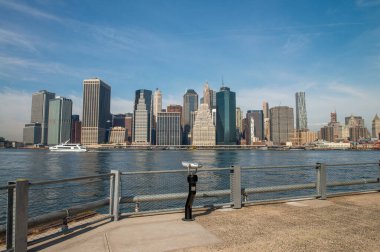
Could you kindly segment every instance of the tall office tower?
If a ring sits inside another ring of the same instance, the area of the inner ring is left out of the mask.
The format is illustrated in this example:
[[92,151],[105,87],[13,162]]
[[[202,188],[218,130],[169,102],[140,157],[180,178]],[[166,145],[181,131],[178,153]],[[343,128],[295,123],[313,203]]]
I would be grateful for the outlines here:
[[169,146],[177,145],[181,145],[181,113],[177,112],[158,112],[157,117],[157,145],[171,145]]
[[348,117],[345,117],[345,125],[348,131],[350,141],[358,141],[363,138],[368,138],[370,134],[369,133],[368,129],[365,126],[364,119],[360,116],[356,116],[352,115]]
[[150,126],[149,113],[147,109],[147,103],[144,97],[144,91],[140,92],[140,96],[136,109],[134,113],[134,126],[133,143],[137,145],[149,145],[150,143]]
[[158,113],[162,111],[162,95],[161,91],[157,88],[154,93],[153,100],[153,113],[155,122],[157,122],[156,118]]
[[49,130],[48,131],[48,145],[56,145],[70,140],[71,132],[72,103],[73,100],[62,97],[57,97],[49,101],[49,115],[48,126]]
[[126,128],[127,141],[128,143],[132,143],[132,139],[133,125],[133,113],[126,113],[125,120],[125,130]]
[[294,121],[293,108],[286,106],[278,106],[270,109],[270,120],[271,124],[270,131],[271,139],[274,145],[284,145],[293,138],[294,128]]
[[216,108],[213,108],[211,111],[213,124],[216,128]]
[[226,87],[221,87],[219,92],[217,92],[216,99],[216,141],[217,145],[235,145],[237,141],[236,136],[236,96],[235,92],[230,91],[230,88]]
[[32,95],[32,100],[31,119],[31,123],[40,123],[41,125],[41,144],[46,145],[48,140],[48,128],[49,106],[49,102],[50,100],[55,98],[55,93],[52,93],[45,90],[40,90],[42,91],[37,92]]
[[188,89],[186,93],[184,94],[183,99],[182,123],[183,133],[183,144],[188,145],[186,144],[190,144],[189,139],[189,135],[191,132],[191,112],[197,111],[198,109],[198,94],[192,89]]
[[71,120],[71,131],[70,142],[73,143],[80,143],[81,141],[81,124],[80,120],[79,115],[72,115]]
[[264,140],[264,119],[263,110],[248,110],[246,115],[247,121],[246,143],[247,145],[251,145],[255,143],[260,142]]
[[270,127],[269,110],[269,106],[268,102],[264,101],[263,100],[262,109],[263,107],[264,124],[264,140],[270,140]]
[[23,142],[25,145],[36,144],[40,144],[41,142],[41,131],[42,133],[41,123],[28,123],[30,124],[25,124],[25,126],[23,129]]
[[125,126],[125,122],[126,114],[116,114],[112,115],[112,127],[122,127],[124,128]]
[[303,131],[308,129],[307,120],[306,104],[305,99],[305,92],[298,92],[295,94],[296,104],[296,129],[300,131],[301,130]]
[[210,89],[207,81],[204,85],[203,90],[203,102],[201,102],[201,104],[204,103],[208,105],[210,109],[212,105],[212,96],[211,89]]
[[215,144],[215,127],[213,123],[211,114],[209,108],[208,104],[204,103],[205,104],[201,104],[199,110],[193,113],[195,113],[195,119],[193,127],[192,141],[192,145],[199,146],[214,146]]
[[380,139],[380,119],[377,114],[376,114],[372,122],[372,136],[373,138],[377,138]]
[[[152,127],[153,123],[152,110],[153,110],[152,97],[152,90],[141,89],[135,91],[134,117],[133,122],[133,142],[138,143],[140,142],[143,143],[149,144],[156,141],[153,139],[152,132],[154,136],[154,133]],[[140,117],[139,121],[139,125],[137,125],[136,116],[136,111],[141,98],[143,98],[143,100],[144,104],[140,105],[140,110],[142,110],[143,106],[144,106],[147,113],[147,117],[144,122],[140,121],[142,120]],[[141,127],[143,127],[148,132],[146,133],[147,139],[145,140],[141,139]],[[138,141],[136,141],[135,136],[135,131],[136,131],[138,127],[139,133]],[[143,125],[140,124],[143,123]]]
[[243,118],[242,121],[242,137],[245,141],[246,140],[247,132],[247,118]]
[[85,145],[90,145],[104,143],[106,142],[106,132],[109,126],[110,114],[111,87],[99,78],[91,78],[83,81],[83,111],[82,122],[81,143]]
[[211,108],[209,109],[215,109],[216,107],[216,94],[217,92],[213,90],[210,90],[211,104]]
[[237,141],[239,144],[241,139],[242,133],[242,112],[239,106],[238,108],[237,106],[236,111],[236,133]]
[[269,118],[269,106],[268,102],[264,101],[263,100],[262,107],[263,111],[263,115],[264,119],[267,118]]

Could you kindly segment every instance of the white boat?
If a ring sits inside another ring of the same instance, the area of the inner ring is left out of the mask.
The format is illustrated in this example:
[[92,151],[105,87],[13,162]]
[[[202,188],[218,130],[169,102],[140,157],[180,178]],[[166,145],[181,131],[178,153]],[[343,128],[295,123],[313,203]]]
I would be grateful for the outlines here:
[[86,147],[80,144],[72,144],[68,143],[69,141],[69,140],[64,143],[57,145],[49,147],[50,152],[51,151],[62,152],[85,152],[87,151]]

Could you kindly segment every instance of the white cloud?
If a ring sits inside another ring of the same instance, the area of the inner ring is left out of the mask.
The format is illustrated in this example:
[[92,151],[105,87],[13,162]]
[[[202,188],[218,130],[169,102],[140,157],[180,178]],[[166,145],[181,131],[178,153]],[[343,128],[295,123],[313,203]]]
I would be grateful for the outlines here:
[[4,6],[15,11],[22,13],[38,18],[51,20],[55,21],[62,22],[62,19],[58,17],[53,15],[37,9],[24,4],[20,4],[15,2],[16,1],[0,1],[0,5]]
[[6,88],[0,92],[0,136],[4,137],[9,140],[13,140],[22,141],[23,133],[23,128],[26,123],[30,122],[30,116],[31,100],[32,94],[22,91],[13,90]]
[[31,41],[31,38],[25,36],[5,29],[0,28],[0,44],[11,46],[15,46],[23,48],[34,52],[38,50],[36,48],[34,45]]
[[126,113],[133,112],[133,107],[134,101],[132,101],[125,99],[117,97],[112,97],[111,100],[111,113],[116,114],[122,114]]

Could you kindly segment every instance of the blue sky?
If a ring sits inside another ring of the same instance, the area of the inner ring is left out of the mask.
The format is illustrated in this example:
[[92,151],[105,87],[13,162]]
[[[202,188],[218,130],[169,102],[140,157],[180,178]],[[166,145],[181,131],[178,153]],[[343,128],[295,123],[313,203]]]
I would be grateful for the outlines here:
[[44,89],[73,99],[75,113],[81,114],[82,80],[96,75],[112,86],[111,112],[116,113],[132,112],[133,91],[141,88],[152,89],[159,88],[163,93],[163,102],[165,106],[173,103],[182,104],[182,96],[188,88],[194,88],[200,95],[205,81],[216,91],[220,88],[222,80],[237,94],[237,103],[245,112],[249,109],[260,109],[263,100],[268,101],[270,106],[285,105],[295,107],[295,92],[305,90],[309,125],[312,130],[316,130],[329,120],[330,112],[336,111],[341,122],[351,114],[363,116],[369,129],[374,115],[380,112],[380,14],[380,0],[309,1],[305,0],[253,1],[134,1],[54,0],[14,1],[0,0],[0,135],[10,139],[22,140],[22,126],[30,120],[31,93]]

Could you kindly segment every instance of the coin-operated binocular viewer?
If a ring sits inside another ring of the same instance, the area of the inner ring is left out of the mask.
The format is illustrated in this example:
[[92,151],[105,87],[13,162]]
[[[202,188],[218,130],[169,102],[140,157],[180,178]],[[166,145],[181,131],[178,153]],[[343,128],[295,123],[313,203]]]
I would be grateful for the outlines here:
[[194,219],[192,216],[192,206],[196,193],[196,184],[198,180],[198,176],[196,174],[198,169],[202,167],[202,165],[197,163],[185,162],[185,161],[181,163],[183,167],[188,169],[188,172],[187,181],[189,185],[188,195],[185,207],[185,217],[182,219],[185,221],[193,221]]

